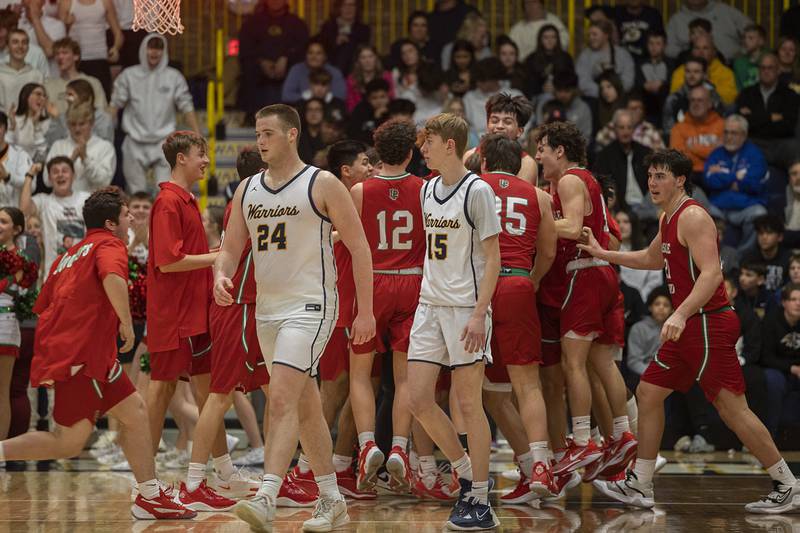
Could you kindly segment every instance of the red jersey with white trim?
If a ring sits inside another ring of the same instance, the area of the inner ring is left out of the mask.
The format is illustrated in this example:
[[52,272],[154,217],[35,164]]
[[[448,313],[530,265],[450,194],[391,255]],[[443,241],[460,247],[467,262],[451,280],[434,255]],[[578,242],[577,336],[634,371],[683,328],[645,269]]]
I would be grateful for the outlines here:
[[361,220],[372,254],[373,270],[395,270],[419,267],[423,266],[426,249],[425,233],[420,198],[420,191],[425,182],[421,178],[407,173],[399,176],[378,176],[364,181],[361,214]]
[[[661,251],[664,258],[666,278],[672,300],[673,308],[679,307],[692,291],[700,271],[694,263],[688,248],[680,243],[678,236],[678,224],[679,218],[686,208],[693,206],[703,207],[698,202],[687,197],[670,217],[663,216],[660,226],[661,243]],[[710,299],[700,308],[699,312],[714,311],[730,304],[723,282],[720,282]]]
[[480,177],[491,186],[496,196],[496,206],[500,218],[502,230],[499,240],[502,267],[532,270],[537,236],[541,218],[536,190],[534,186],[515,175],[502,172],[485,173]]
[[72,367],[82,365],[82,373],[90,378],[103,382],[107,381],[109,371],[116,362],[119,319],[103,287],[103,280],[109,275],[115,274],[128,282],[128,257],[125,243],[106,229],[90,229],[83,240],[73,246],[52,263],[51,270],[33,309],[39,315],[31,371],[31,384],[35,387],[46,380],[63,381],[70,377]]
[[336,327],[343,327],[350,328],[353,320],[353,311],[355,300],[355,287],[352,266],[352,259],[349,251],[343,242],[339,241],[334,244],[333,251],[336,265],[337,277],[337,290],[339,301],[339,314]]
[[622,239],[621,232],[619,225],[607,205],[606,208],[606,219],[608,223],[609,233],[617,239],[620,243]]
[[[251,239],[247,238],[237,269],[232,279],[233,287],[232,293],[235,304],[252,304],[256,302],[256,286],[252,253]],[[224,239],[224,232],[228,224],[232,210],[232,204],[229,202],[226,208],[223,220],[223,241]]]
[[[600,184],[586,168],[575,167],[567,170],[564,175],[571,174],[576,176],[584,183],[589,195],[591,206],[590,212],[584,214],[582,226],[591,228],[595,237],[602,248],[608,249],[609,241],[609,229],[607,211]],[[587,253],[577,249],[577,241],[563,239],[569,258],[573,259],[591,256]],[[555,220],[563,218],[562,204],[556,186],[552,191]]]

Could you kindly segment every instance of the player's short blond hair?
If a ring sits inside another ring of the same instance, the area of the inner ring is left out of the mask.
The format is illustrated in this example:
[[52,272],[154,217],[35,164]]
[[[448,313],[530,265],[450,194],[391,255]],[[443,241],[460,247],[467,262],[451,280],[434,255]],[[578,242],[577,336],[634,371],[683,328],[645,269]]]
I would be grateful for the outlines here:
[[169,135],[163,143],[162,148],[165,158],[169,164],[171,169],[175,168],[177,161],[177,155],[180,153],[187,156],[193,146],[197,146],[200,150],[205,151],[209,148],[204,137],[192,131],[184,130],[176,131]]
[[454,141],[455,145],[456,154],[459,158],[463,157],[467,145],[469,132],[469,127],[466,121],[462,118],[450,113],[441,113],[430,118],[425,125],[425,133],[438,135],[445,142],[451,139]]

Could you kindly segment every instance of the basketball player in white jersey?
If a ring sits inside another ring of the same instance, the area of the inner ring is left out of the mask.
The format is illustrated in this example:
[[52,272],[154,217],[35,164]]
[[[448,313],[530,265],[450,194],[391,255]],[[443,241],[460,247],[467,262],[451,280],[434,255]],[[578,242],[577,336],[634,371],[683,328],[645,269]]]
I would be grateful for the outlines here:
[[[468,126],[464,120],[452,114],[439,114],[427,121],[422,152],[428,167],[438,169],[440,175],[427,182],[422,189],[421,199],[427,246],[420,297],[410,336],[407,377],[411,407],[414,415],[451,463],[458,475],[461,491],[447,525],[450,529],[463,530],[491,529],[500,525],[488,502],[490,438],[488,422],[483,410],[481,394],[485,363],[491,363],[490,337],[491,331],[490,304],[500,269],[499,234],[501,230],[493,189],[478,176],[466,170],[462,162],[468,135]],[[441,366],[453,368],[451,394],[455,395],[465,424],[472,461],[464,452],[453,424],[435,402],[435,386]]]
[[257,530],[268,529],[275,517],[276,499],[284,476],[296,449],[298,436],[311,464],[319,490],[319,501],[311,519],[304,522],[303,531],[329,531],[350,522],[345,502],[339,491],[332,461],[332,442],[322,411],[316,379],[319,361],[337,320],[338,300],[331,228],[336,225],[341,239],[351,253],[358,309],[352,328],[352,342],[364,343],[375,334],[375,322],[372,311],[372,275],[371,255],[355,207],[345,186],[330,173],[303,163],[296,152],[301,123],[297,112],[289,106],[278,104],[265,107],[256,114],[256,138],[261,155],[269,170],[241,182],[233,198],[233,208],[222,249],[215,265],[214,297],[220,306],[233,303],[231,278],[235,271],[246,238],[251,237],[257,287],[256,316],[259,341],[270,374],[269,423],[265,443],[265,473],[261,487],[254,500],[238,502],[235,513]]

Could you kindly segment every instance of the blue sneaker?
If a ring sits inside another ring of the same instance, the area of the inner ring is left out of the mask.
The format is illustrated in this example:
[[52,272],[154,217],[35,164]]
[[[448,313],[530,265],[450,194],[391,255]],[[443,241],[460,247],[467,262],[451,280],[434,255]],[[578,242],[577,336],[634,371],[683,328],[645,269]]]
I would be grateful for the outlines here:
[[460,531],[473,531],[490,530],[499,527],[500,523],[492,510],[490,505],[478,503],[476,499],[470,497],[459,507],[460,512],[457,514],[455,508],[447,524],[448,529]]

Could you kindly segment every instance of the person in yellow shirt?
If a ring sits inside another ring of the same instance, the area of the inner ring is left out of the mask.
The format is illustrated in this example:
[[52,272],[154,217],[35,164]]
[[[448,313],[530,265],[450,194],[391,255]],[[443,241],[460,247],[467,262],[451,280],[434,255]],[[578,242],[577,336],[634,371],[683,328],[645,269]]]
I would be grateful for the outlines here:
[[[712,83],[725,105],[733,104],[737,96],[735,77],[733,71],[722,63],[717,56],[717,51],[711,36],[701,35],[694,40],[692,51],[692,56],[704,58],[708,64],[707,75],[708,81]],[[685,66],[681,65],[673,73],[670,92],[676,92],[684,83]]]

